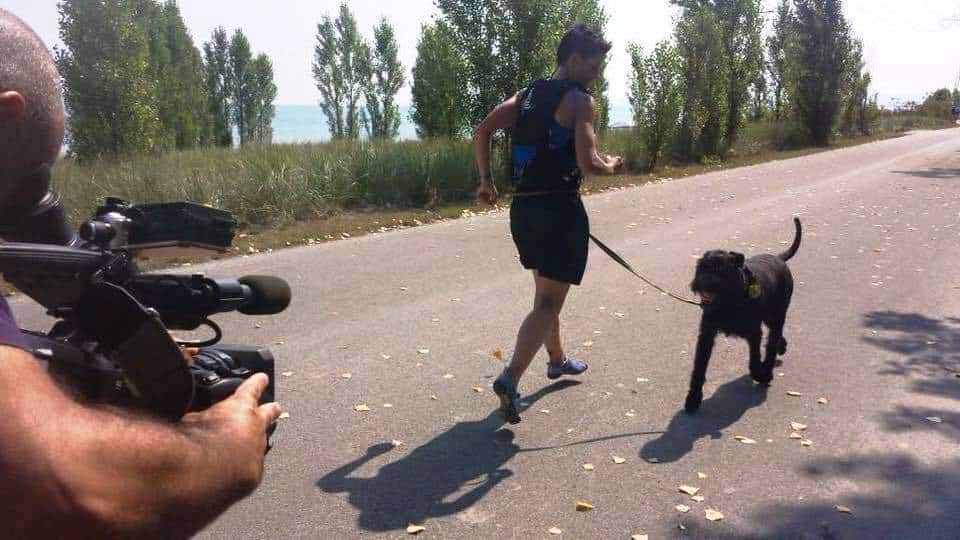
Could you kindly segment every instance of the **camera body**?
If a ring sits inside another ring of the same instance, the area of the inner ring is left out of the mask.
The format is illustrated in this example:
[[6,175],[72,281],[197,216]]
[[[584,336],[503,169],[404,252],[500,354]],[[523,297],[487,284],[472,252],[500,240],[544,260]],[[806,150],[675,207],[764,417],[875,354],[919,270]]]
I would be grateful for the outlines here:
[[[35,243],[0,243],[0,271],[6,280],[45,307],[56,322],[48,332],[24,332],[36,358],[46,362],[51,373],[85,400],[144,410],[175,421],[190,411],[202,410],[230,396],[243,381],[256,373],[266,373],[271,381],[260,402],[274,401],[274,357],[268,348],[255,346],[219,344],[223,332],[209,317],[217,313],[236,310],[253,316],[280,313],[290,302],[290,289],[283,280],[270,276],[248,276],[237,279],[214,280],[199,274],[184,275],[141,273],[136,258],[180,256],[194,252],[225,252],[230,248],[236,223],[230,213],[194,203],[131,204],[118,198],[107,198],[91,220],[79,226],[79,238],[66,245]],[[175,342],[168,330],[194,330],[202,325],[214,330],[214,337],[202,342]],[[200,352],[188,363],[181,347],[200,347]],[[64,214],[58,203],[51,207],[55,213]]]

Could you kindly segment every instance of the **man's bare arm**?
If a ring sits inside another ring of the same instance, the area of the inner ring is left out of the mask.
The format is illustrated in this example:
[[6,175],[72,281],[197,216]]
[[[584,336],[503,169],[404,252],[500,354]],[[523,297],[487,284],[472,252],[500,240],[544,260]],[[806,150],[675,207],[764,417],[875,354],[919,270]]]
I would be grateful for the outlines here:
[[262,472],[266,425],[279,415],[279,405],[257,406],[257,399],[268,381],[262,374],[250,379],[232,397],[201,413],[191,413],[179,424],[169,424],[123,412],[82,406],[69,398],[30,354],[12,347],[0,346],[0,411],[6,416],[0,424],[0,496],[0,534],[16,537],[91,535],[153,537],[186,537],[201,529],[230,505],[248,494],[259,484]]
[[578,166],[585,175],[617,174],[623,166],[621,158],[615,158],[608,160],[600,156],[597,149],[597,139],[594,127],[595,120],[594,99],[589,94],[577,93],[576,97],[575,130],[575,143]]
[[490,142],[494,133],[502,129],[508,129],[514,126],[518,117],[520,92],[500,104],[492,111],[488,115],[475,130],[473,140],[474,151],[477,167],[482,181],[490,179]]

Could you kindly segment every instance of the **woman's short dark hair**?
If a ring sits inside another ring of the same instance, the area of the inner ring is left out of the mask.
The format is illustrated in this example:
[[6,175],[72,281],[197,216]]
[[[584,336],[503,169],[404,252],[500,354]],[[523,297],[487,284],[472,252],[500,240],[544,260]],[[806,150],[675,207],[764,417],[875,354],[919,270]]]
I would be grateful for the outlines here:
[[562,65],[575,53],[579,53],[585,57],[591,58],[604,55],[611,49],[612,44],[604,39],[597,31],[584,24],[578,24],[569,30],[562,39],[558,48],[557,55],[558,65]]

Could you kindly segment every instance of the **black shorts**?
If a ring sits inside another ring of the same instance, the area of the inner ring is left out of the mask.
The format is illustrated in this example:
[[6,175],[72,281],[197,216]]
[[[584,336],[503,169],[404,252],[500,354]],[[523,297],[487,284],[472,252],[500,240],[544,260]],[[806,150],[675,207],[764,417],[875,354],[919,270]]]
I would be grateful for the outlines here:
[[550,194],[514,197],[510,212],[512,236],[524,268],[537,270],[543,277],[574,285],[580,285],[586,268],[589,242],[589,220],[578,193],[556,193]]

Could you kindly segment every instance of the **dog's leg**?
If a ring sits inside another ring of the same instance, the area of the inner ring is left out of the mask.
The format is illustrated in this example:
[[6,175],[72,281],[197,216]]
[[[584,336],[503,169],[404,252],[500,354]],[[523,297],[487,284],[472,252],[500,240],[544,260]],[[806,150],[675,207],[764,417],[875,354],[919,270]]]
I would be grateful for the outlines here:
[[788,343],[786,339],[781,335],[777,351],[778,355],[782,356],[786,354],[787,350]]
[[768,325],[769,331],[766,344],[765,356],[762,367],[762,372],[765,378],[769,378],[767,382],[773,378],[773,371],[775,366],[776,358],[780,350],[785,350],[786,346],[786,342],[783,336],[783,330],[785,322],[783,320],[773,321],[773,324]]
[[696,348],[693,371],[691,377],[689,389],[685,404],[685,410],[689,413],[693,413],[697,411],[702,403],[703,397],[702,389],[705,382],[705,375],[712,352],[717,332],[717,331],[702,324],[701,325]]
[[756,330],[751,333],[747,338],[749,349],[749,368],[751,376],[757,383],[769,383],[772,379],[772,375],[769,377],[761,361],[762,330],[758,323]]

